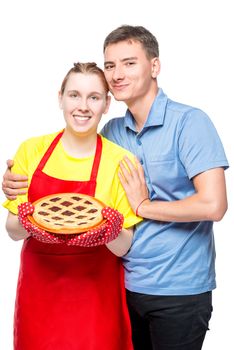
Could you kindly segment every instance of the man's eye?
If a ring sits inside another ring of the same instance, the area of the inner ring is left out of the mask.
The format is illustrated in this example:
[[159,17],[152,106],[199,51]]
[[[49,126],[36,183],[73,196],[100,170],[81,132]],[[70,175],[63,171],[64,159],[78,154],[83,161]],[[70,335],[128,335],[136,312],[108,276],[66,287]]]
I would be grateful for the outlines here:
[[106,65],[105,68],[105,70],[110,70],[114,68],[114,65]]
[[126,63],[127,66],[131,66],[135,64],[135,62],[130,62],[132,61]]

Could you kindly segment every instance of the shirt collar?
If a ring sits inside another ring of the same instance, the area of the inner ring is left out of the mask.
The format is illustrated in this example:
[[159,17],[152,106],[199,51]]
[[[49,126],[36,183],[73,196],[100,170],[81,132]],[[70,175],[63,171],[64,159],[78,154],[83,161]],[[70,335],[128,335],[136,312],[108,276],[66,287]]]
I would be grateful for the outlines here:
[[[159,88],[158,93],[151,107],[149,114],[145,123],[144,128],[146,127],[163,125],[164,121],[165,113],[165,109],[167,102],[168,99],[166,95],[161,88]],[[134,131],[136,131],[134,118],[129,110],[130,109],[127,109],[124,120],[124,125]]]

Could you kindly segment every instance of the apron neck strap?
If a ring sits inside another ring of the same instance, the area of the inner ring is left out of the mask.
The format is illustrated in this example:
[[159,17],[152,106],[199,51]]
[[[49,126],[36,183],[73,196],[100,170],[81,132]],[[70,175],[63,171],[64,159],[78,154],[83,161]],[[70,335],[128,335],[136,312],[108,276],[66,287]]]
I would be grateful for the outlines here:
[[37,168],[37,170],[38,170],[42,171],[44,167],[47,162],[53,151],[63,134],[64,130],[58,134],[54,139],[45,153],[40,162]]
[[100,135],[98,133],[97,137],[96,150],[93,163],[90,179],[91,180],[96,180],[98,172],[100,162],[102,153],[102,140]]
[[[94,159],[91,173],[90,180],[96,180],[98,172],[100,162],[101,158],[102,150],[102,140],[100,135],[98,133],[97,138],[96,149]],[[52,142],[42,158],[37,168],[37,170],[38,170],[42,171],[49,158],[57,144],[61,138],[63,134],[64,130],[58,134]]]

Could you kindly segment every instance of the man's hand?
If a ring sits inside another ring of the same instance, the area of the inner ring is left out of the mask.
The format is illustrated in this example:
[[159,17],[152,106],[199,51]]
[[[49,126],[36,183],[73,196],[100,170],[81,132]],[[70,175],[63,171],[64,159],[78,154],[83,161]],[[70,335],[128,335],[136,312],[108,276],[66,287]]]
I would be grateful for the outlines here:
[[118,174],[122,185],[125,191],[132,210],[136,213],[138,207],[143,201],[147,199],[149,195],[146,183],[143,169],[140,163],[136,157],[136,165],[132,163],[130,159],[126,156],[120,163],[120,167],[121,171],[120,170]]
[[23,194],[27,193],[28,181],[27,183],[28,179],[27,176],[16,174],[11,173],[11,169],[14,164],[13,160],[7,160],[7,169],[3,177],[2,188],[3,191],[8,200],[12,200],[16,199],[17,195]]

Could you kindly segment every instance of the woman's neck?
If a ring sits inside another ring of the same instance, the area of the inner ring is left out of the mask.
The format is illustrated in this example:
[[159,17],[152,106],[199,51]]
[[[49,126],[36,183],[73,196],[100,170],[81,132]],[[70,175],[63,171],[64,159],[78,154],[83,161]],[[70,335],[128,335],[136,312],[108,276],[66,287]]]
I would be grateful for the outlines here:
[[62,144],[66,152],[71,156],[75,158],[85,158],[91,156],[95,154],[97,138],[97,134],[96,133],[89,135],[79,135],[71,132],[65,128],[64,132],[61,139]]

